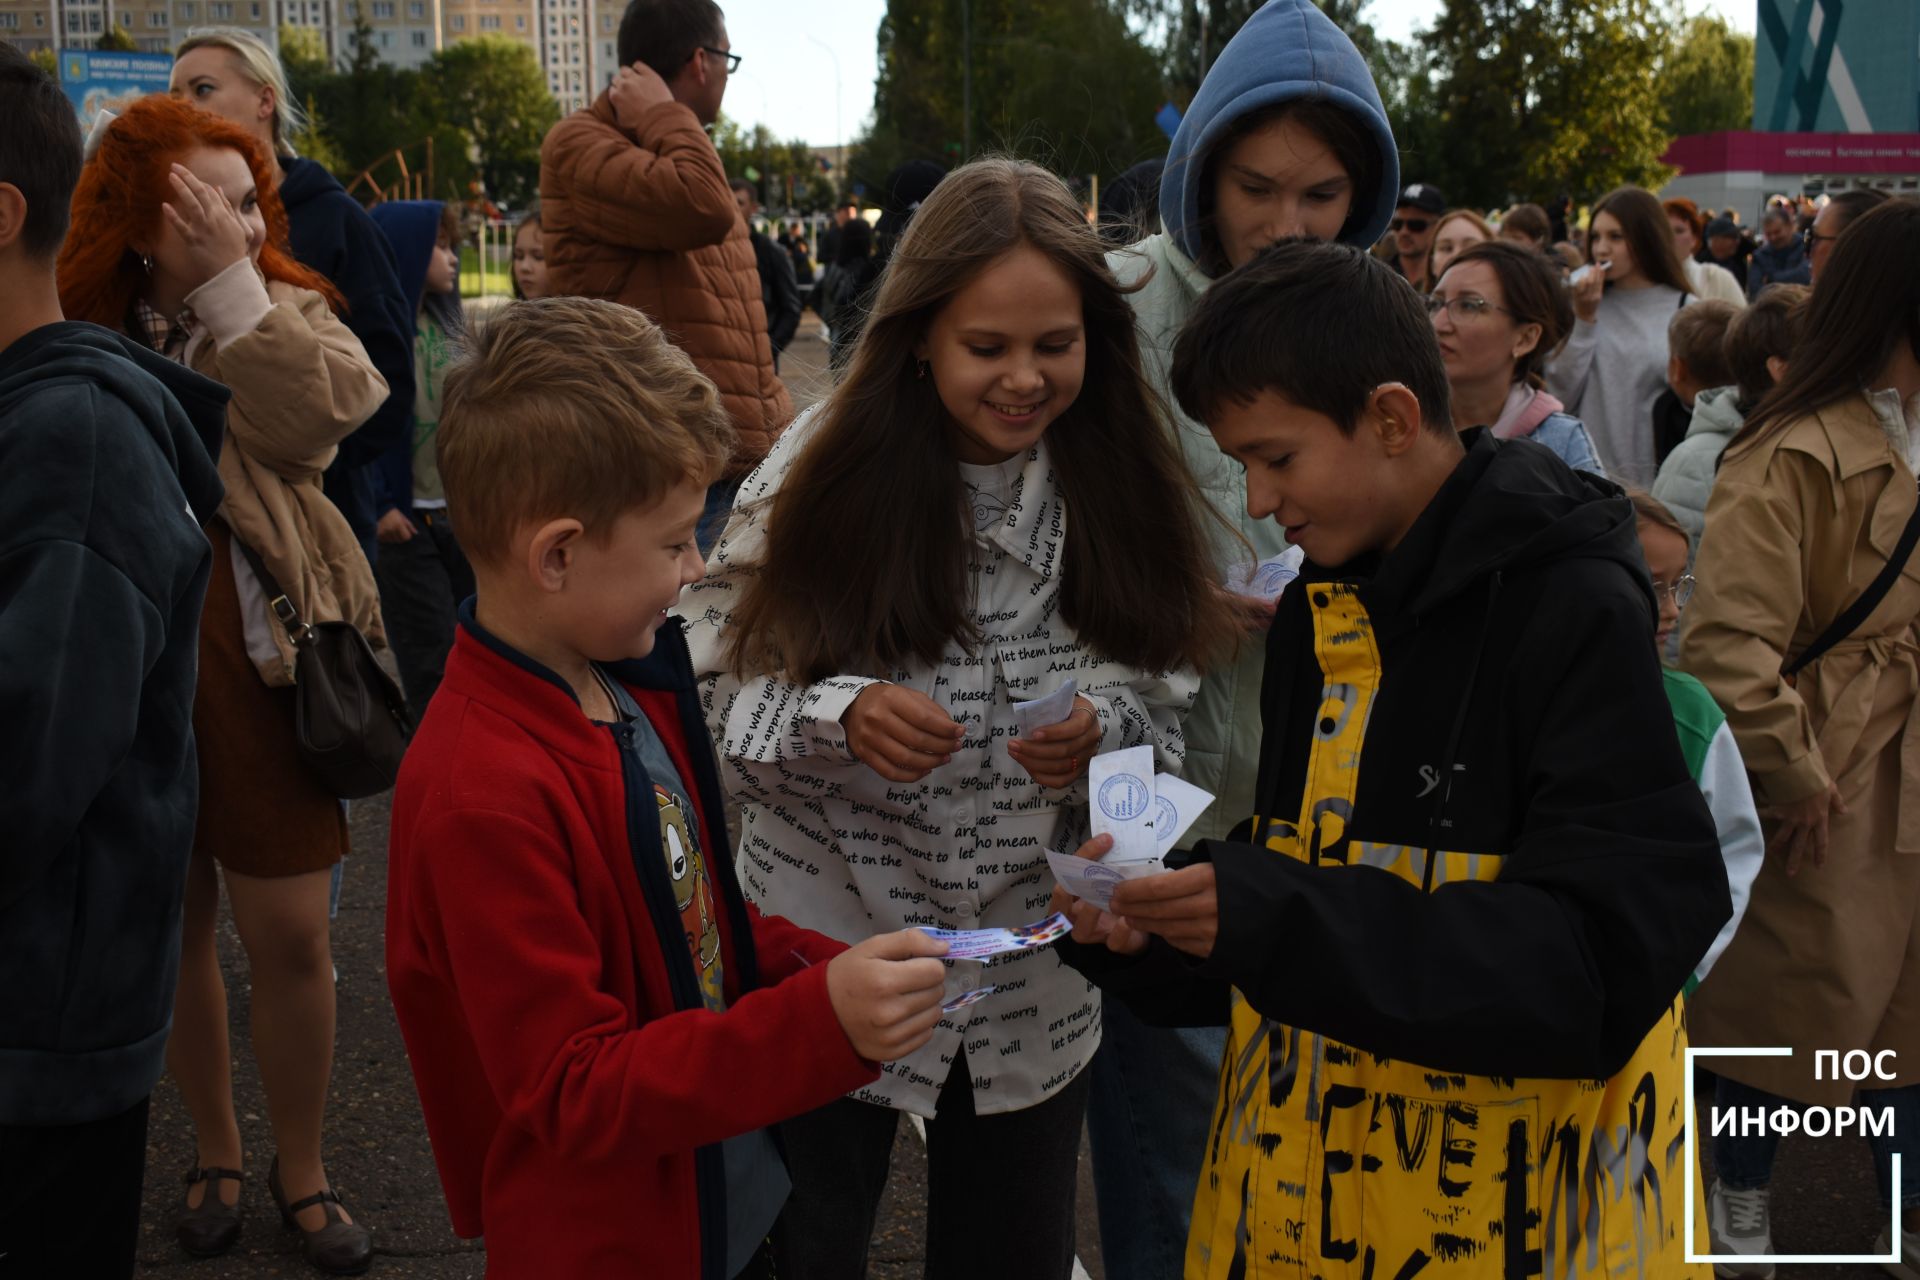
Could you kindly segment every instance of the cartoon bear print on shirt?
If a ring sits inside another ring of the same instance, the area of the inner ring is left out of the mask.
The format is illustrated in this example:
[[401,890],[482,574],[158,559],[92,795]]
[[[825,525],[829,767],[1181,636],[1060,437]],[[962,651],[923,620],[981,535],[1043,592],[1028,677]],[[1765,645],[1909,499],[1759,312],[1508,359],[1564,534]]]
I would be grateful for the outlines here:
[[661,841],[689,951],[695,958],[703,1000],[710,1010],[724,1009],[723,975],[720,960],[720,939],[715,916],[711,882],[694,821],[670,790],[656,783],[655,790],[661,828]]

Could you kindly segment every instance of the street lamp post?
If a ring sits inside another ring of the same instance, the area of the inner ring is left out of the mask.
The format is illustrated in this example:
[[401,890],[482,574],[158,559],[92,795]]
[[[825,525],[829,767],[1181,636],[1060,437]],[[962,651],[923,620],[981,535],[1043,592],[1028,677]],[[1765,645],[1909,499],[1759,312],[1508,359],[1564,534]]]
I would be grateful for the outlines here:
[[830,45],[809,33],[806,38],[827,53],[833,62],[835,70],[836,105],[836,135],[835,148],[836,162],[843,171],[845,167],[844,139],[842,110],[842,83],[840,63],[836,52]]

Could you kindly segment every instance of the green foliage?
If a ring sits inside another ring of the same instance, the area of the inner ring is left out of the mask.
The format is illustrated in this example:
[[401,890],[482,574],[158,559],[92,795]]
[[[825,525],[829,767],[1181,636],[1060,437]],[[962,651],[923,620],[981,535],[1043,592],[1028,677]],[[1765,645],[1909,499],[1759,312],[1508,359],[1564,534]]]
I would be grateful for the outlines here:
[[461,150],[472,154],[476,172],[491,199],[523,208],[538,191],[540,141],[559,118],[558,106],[549,93],[545,78],[532,47],[505,36],[490,35],[455,43],[434,54],[420,82],[415,118],[419,125],[431,121],[437,129],[450,130],[465,142]]
[[1660,77],[1661,113],[1669,133],[1679,136],[1749,128],[1753,115],[1755,37],[1733,30],[1722,17],[1702,15],[1687,21],[1678,32]]
[[58,56],[51,47],[35,48],[29,52],[29,57],[32,62],[50,76],[58,77]]
[[723,114],[712,129],[713,140],[729,178],[747,177],[749,167],[759,173],[759,199],[763,207],[779,211],[815,212],[830,209],[835,193],[832,183],[816,162],[813,148],[803,138],[778,142],[764,124],[755,126],[751,132],[742,130],[738,123]]
[[[873,124],[850,160],[850,177],[877,194],[894,166],[910,158],[928,158],[950,166],[960,161],[969,136],[975,153],[1003,152],[1038,161],[1064,175],[1113,174],[1165,148],[1152,117],[1163,99],[1157,59],[1113,0],[890,0],[880,30]],[[963,5],[971,6],[971,121],[967,121]]]
[[100,51],[135,52],[139,50],[138,42],[124,24],[115,23],[95,41],[95,49]]

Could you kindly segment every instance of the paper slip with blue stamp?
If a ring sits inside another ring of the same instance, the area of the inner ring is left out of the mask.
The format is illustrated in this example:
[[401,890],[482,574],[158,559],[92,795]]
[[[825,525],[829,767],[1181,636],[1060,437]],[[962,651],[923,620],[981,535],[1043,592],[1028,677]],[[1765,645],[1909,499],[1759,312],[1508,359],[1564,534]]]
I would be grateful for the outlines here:
[[1171,850],[1198,817],[1216,798],[1195,785],[1167,773],[1160,773],[1154,778],[1155,798],[1153,821],[1158,856],[1162,857]]
[[1120,863],[1155,859],[1160,855],[1153,828],[1155,759],[1152,747],[1144,745],[1094,756],[1089,765],[1089,804],[1092,830],[1095,835],[1109,835],[1114,841],[1105,861]]
[[1290,547],[1278,555],[1255,562],[1242,562],[1229,569],[1225,585],[1228,590],[1236,594],[1262,600],[1270,603],[1278,600],[1287,586],[1297,577],[1304,558],[1304,551],[1298,547]]
[[1020,739],[1027,739],[1035,730],[1064,721],[1072,713],[1077,692],[1075,679],[1069,678],[1058,688],[1041,698],[1025,701],[1013,701],[1012,706]]
[[1035,949],[1051,945],[1069,932],[1072,926],[1065,915],[1056,914],[1031,924],[1010,928],[994,928],[974,930],[956,930],[920,925],[922,931],[950,945],[944,960],[982,959],[1005,952]]
[[1058,884],[1074,897],[1094,904],[1103,910],[1110,910],[1112,894],[1117,886],[1126,880],[1162,874],[1167,870],[1159,859],[1118,863],[1101,860],[1093,860],[1049,850],[1045,856]]

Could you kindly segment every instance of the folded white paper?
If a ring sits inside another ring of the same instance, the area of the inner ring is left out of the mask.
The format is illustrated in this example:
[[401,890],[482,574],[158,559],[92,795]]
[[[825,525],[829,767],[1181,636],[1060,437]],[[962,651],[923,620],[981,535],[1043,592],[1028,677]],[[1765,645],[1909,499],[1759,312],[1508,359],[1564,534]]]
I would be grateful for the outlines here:
[[1163,856],[1170,851],[1198,817],[1216,799],[1213,795],[1194,785],[1172,775],[1161,773],[1154,778],[1155,802],[1153,824],[1158,853]]
[[1093,860],[1049,850],[1047,860],[1058,884],[1075,897],[1109,911],[1114,888],[1123,881],[1163,873],[1166,869],[1158,858],[1133,862],[1115,862],[1107,860]]
[[1089,765],[1091,827],[1095,835],[1108,834],[1114,841],[1106,857],[1114,862],[1139,861],[1156,858],[1159,852],[1152,823],[1154,815],[1154,758],[1152,748],[1144,745],[1094,756]]
[[1064,721],[1071,714],[1077,694],[1075,679],[1069,678],[1058,688],[1041,698],[1025,701],[1013,701],[1012,707],[1018,728],[1018,736],[1024,740],[1037,729]]
[[1272,602],[1279,599],[1288,584],[1296,578],[1305,556],[1300,547],[1289,547],[1286,551],[1258,562],[1243,562],[1232,567],[1227,573],[1226,588],[1233,593]]

